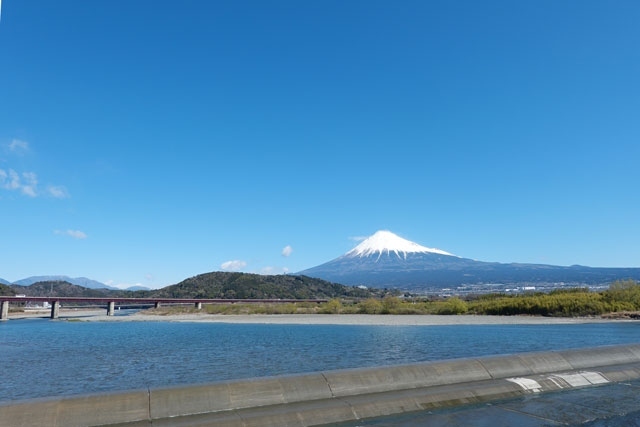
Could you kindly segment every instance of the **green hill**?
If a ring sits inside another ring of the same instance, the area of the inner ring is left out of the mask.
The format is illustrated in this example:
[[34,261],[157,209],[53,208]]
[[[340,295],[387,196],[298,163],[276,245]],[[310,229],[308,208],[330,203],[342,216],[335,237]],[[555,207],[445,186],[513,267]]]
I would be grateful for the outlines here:
[[28,286],[12,285],[11,288],[15,293],[29,296],[46,297],[50,296],[63,297],[106,297],[114,294],[107,289],[92,289],[72,284],[66,281],[43,281],[34,283]]
[[378,290],[361,289],[356,287],[349,287],[305,276],[283,275],[263,275],[243,273],[211,272],[189,278],[175,285],[170,286],[151,292],[153,297],[176,298],[194,298],[257,299],[318,299],[342,297],[355,297],[364,298],[373,296]]
[[11,296],[15,295],[16,293],[10,286],[3,284],[0,283],[0,295]]
[[346,298],[365,298],[383,295],[384,291],[373,289],[364,289],[346,286],[305,276],[281,275],[263,275],[243,273],[211,272],[189,278],[177,284],[154,290],[135,291],[85,288],[65,281],[41,281],[28,286],[13,285],[0,288],[0,293],[5,295],[22,294],[27,296],[84,297],[174,298],[249,299],[327,299],[339,297]]

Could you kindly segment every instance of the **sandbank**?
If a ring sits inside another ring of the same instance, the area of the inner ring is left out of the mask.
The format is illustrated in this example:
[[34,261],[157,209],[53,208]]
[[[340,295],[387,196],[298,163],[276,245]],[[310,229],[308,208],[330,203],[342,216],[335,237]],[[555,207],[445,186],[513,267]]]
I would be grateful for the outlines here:
[[[316,325],[378,325],[397,326],[462,325],[532,325],[598,323],[623,322],[639,322],[639,320],[619,319],[607,319],[599,317],[580,317],[574,318],[531,316],[500,316],[478,315],[377,315],[355,314],[296,314],[248,315],[228,315],[197,313],[163,315],[140,312],[124,315],[107,316],[105,309],[95,310],[61,310],[59,314],[59,320],[119,322],[144,321],[175,322],[241,323],[248,324],[293,324]],[[49,318],[49,312],[37,312],[11,313],[8,319],[41,318]]]

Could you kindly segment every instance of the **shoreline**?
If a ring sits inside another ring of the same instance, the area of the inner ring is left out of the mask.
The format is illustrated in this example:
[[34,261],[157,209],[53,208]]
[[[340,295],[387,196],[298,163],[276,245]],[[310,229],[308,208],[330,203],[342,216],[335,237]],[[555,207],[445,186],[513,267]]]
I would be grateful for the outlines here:
[[[562,317],[516,316],[464,315],[379,315],[357,314],[307,314],[229,315],[197,313],[164,315],[150,314],[139,312],[126,315],[107,316],[104,309],[97,309],[87,310],[80,309],[76,310],[60,310],[58,321],[79,321],[130,322],[145,321],[168,322],[217,323],[252,324],[331,325],[366,325],[389,326],[425,326],[448,325],[541,325],[564,324],[607,323],[616,322],[640,322],[636,319],[589,317],[567,318]],[[17,313],[9,313],[9,320],[36,318],[49,318],[49,311],[40,311]]]

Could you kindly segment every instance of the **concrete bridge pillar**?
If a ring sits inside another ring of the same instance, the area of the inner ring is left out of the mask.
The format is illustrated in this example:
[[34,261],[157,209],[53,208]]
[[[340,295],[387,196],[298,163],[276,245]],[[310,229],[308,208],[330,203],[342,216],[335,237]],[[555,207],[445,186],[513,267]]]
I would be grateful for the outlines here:
[[8,319],[8,313],[9,305],[9,301],[1,301],[0,304],[0,321],[3,321]]
[[195,305],[195,309],[200,310],[202,309],[202,303],[200,302],[196,302]]
[[109,303],[108,301],[107,312],[107,316],[113,316],[114,314],[115,303],[114,301],[110,301]]
[[154,305],[154,309],[155,307],[156,309],[161,307],[161,303],[158,301],[156,301]]
[[51,306],[51,313],[50,318],[53,319],[57,319],[59,315],[60,302],[58,301],[52,301]]

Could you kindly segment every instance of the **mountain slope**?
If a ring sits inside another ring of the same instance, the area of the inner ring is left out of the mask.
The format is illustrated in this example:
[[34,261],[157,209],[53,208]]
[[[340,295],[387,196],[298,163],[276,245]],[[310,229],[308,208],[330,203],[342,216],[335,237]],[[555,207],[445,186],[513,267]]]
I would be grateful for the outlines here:
[[455,286],[496,283],[509,285],[562,282],[589,285],[604,284],[621,279],[631,279],[640,280],[640,268],[595,268],[580,266],[567,267],[538,264],[526,264],[514,263],[508,264],[484,262],[459,257],[438,249],[430,249],[398,237],[387,231],[379,231],[352,250],[331,261],[297,273],[348,285],[363,285],[382,288],[394,288],[415,291],[444,289]]
[[69,283],[91,289],[117,289],[108,286],[103,283],[84,277],[73,278],[62,275],[51,275],[47,276],[31,276],[14,282],[15,285],[28,286],[38,282],[57,281],[65,281]]
[[66,281],[41,281],[27,286],[19,285],[12,285],[11,287],[16,293],[31,296],[45,297],[49,296],[64,297],[104,297],[112,295],[112,291],[105,288],[97,289],[92,289],[70,283]]
[[100,288],[93,289],[73,284],[67,281],[50,280],[37,282],[26,286],[14,284],[10,286],[0,285],[0,294],[23,294],[27,296],[88,297],[170,298],[277,299],[320,299],[342,297],[353,297],[364,298],[383,295],[383,291],[362,289],[355,287],[349,287],[319,279],[302,276],[286,275],[262,275],[243,273],[211,272],[189,278],[177,284],[154,290],[127,290]]
[[301,276],[285,275],[263,275],[243,273],[211,272],[189,278],[175,285],[169,286],[152,292],[153,297],[180,298],[208,298],[269,299],[273,298],[290,299],[316,299],[340,297],[371,297],[371,292],[366,290],[344,286],[319,279]]
[[0,295],[7,296],[12,296],[16,294],[16,292],[8,285],[0,283]]

